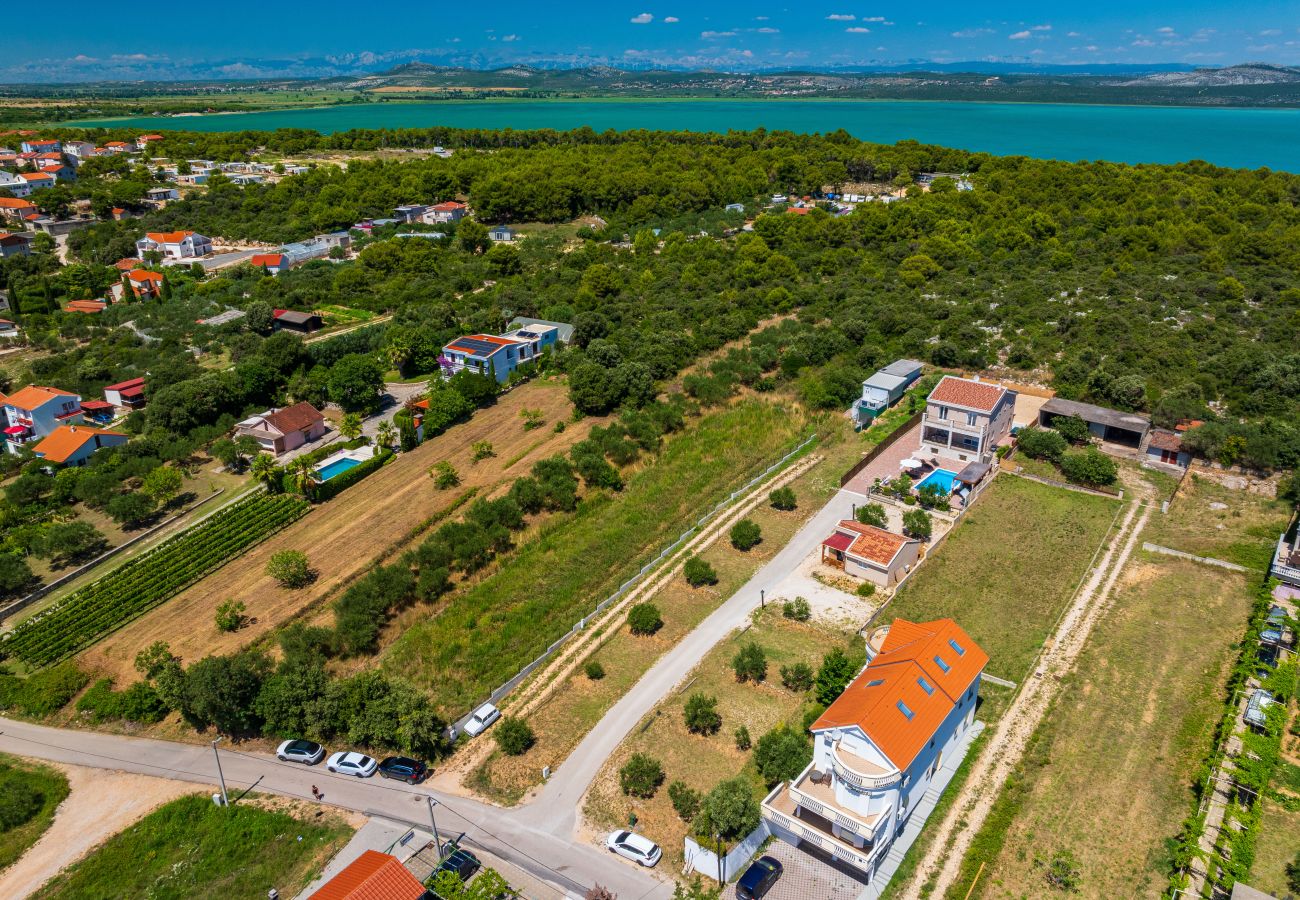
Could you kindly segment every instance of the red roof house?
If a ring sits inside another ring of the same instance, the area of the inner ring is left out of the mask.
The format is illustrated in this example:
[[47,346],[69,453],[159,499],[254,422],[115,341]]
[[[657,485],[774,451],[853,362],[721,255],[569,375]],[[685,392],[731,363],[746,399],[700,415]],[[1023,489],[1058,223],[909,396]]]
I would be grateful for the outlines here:
[[427,900],[433,896],[395,857],[373,850],[367,850],[310,896],[310,900]]
[[847,573],[883,587],[896,584],[917,564],[921,541],[892,533],[887,530],[848,519],[840,521],[831,535],[822,542],[822,561],[842,569]]

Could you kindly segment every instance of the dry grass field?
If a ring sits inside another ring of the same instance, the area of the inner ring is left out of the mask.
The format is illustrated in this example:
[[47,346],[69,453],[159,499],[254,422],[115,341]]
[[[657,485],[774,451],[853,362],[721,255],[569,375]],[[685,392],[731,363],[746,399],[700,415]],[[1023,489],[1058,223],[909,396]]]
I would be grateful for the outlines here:
[[1242,490],[1231,490],[1212,480],[1192,474],[1184,484],[1167,514],[1153,517],[1142,538],[1146,541],[1202,556],[1218,558],[1249,567],[1263,573],[1270,562],[1278,537],[1289,523],[1289,511],[1285,503]]
[[[590,424],[585,421],[554,434],[552,424],[568,418],[572,408],[560,383],[532,382],[506,395],[494,406],[476,412],[472,419],[430,440],[309,513],[304,518],[81,655],[83,668],[113,676],[122,685],[136,679],[132,663],[137,652],[157,640],[165,641],[188,662],[206,655],[229,652],[258,638],[331,595],[371,567],[376,558],[395,548],[418,528],[472,488],[485,495],[504,482],[526,473],[535,461],[565,450],[584,437]],[[287,549],[304,550],[318,574],[314,583],[301,590],[282,589],[263,571],[272,553]],[[216,605],[230,598],[243,600],[252,623],[235,633],[220,633],[213,624]],[[449,460],[457,468],[463,484],[452,490],[438,490],[426,470],[440,460]],[[519,412],[524,408],[542,409],[546,426],[525,432]],[[473,463],[470,446],[482,439],[491,442],[497,456]]]

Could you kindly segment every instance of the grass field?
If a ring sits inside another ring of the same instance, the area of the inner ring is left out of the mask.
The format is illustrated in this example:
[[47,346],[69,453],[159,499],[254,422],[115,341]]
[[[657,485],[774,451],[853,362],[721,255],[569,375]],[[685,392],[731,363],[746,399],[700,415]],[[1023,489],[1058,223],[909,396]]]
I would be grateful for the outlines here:
[[1078,895],[1099,898],[1155,896],[1167,886],[1169,845],[1179,830],[1190,800],[1190,785],[1210,743],[1221,706],[1221,692],[1250,604],[1250,588],[1244,576],[1209,572],[1196,563],[1164,557],[1135,557],[1126,568],[1110,609],[1096,627],[1078,664],[963,863],[964,877],[948,893],[949,898],[965,897],[971,874],[981,861],[989,861],[974,895],[998,899],[1049,894],[1045,867],[1058,858],[1070,858],[1079,874]]
[[[496,405],[477,412],[469,422],[456,426],[397,459],[225,567],[82,654],[82,667],[115,677],[121,686],[138,679],[133,667],[134,654],[156,640],[167,641],[188,663],[209,654],[229,652],[269,632],[370,568],[376,558],[472,488],[484,492],[524,474],[536,460],[564,450],[586,435],[583,422],[555,435],[549,428],[526,432],[518,412],[525,407],[542,409],[548,423],[567,418],[572,410],[562,384],[536,380],[504,396]],[[305,550],[318,576],[311,586],[298,590],[281,589],[264,571],[270,555],[285,548]],[[253,623],[233,633],[218,632],[213,623],[216,606],[230,597],[244,601]],[[456,490],[438,490],[427,472],[433,462],[451,460],[463,482]],[[471,458],[471,444],[480,440],[490,440],[499,456],[475,464]],[[531,447],[531,452],[507,466],[518,450]]]
[[[52,822],[57,808],[69,792],[68,782],[62,773],[52,768],[6,755],[0,755],[0,769],[16,774],[24,789],[40,797],[40,807],[31,819],[15,828],[0,831],[0,871],[18,860],[29,847],[36,843]],[[13,789],[12,783],[6,783],[6,790]]]
[[936,552],[904,586],[880,620],[884,623],[897,617],[920,621],[943,617],[954,618],[990,655],[989,673],[1014,681],[1021,680],[1075,590],[1120,507],[1120,501],[1052,487],[1004,473],[988,488]]
[[1263,812],[1257,831],[1258,835],[1255,851],[1255,857],[1249,880],[1251,886],[1277,897],[1285,897],[1294,894],[1295,890],[1288,883],[1286,866],[1300,862],[1300,811],[1290,811],[1276,801],[1266,798],[1263,802]]
[[157,900],[209,898],[224,900],[266,898],[269,887],[276,887],[281,897],[294,897],[350,837],[352,829],[335,817],[309,818],[310,812],[291,814],[283,808],[267,809],[247,802],[222,810],[205,797],[189,796],[168,803],[117,835],[51,880],[36,895],[44,900],[114,900],[126,897],[148,897]]
[[432,690],[439,707],[452,714],[462,713],[528,663],[709,508],[793,447],[805,427],[800,415],[766,402],[747,401],[708,414],[669,441],[655,460],[627,477],[625,489],[615,497],[599,496],[584,502],[575,514],[556,517],[544,523],[537,535],[510,555],[495,572],[453,600],[437,617],[411,623],[387,651],[384,668]]
[[1278,538],[1289,522],[1289,512],[1285,503],[1241,490],[1231,490],[1210,479],[1193,475],[1188,479],[1166,515],[1153,517],[1144,534],[1146,541],[1202,556],[1217,558],[1243,565],[1262,573],[1267,570]]
[[762,528],[763,542],[746,553],[735,550],[724,536],[699,556],[712,564],[720,579],[716,585],[692,588],[680,574],[647,600],[660,608],[665,624],[654,636],[635,636],[624,626],[608,637],[590,657],[604,667],[605,677],[592,681],[579,667],[529,719],[538,741],[527,753],[513,758],[496,751],[471,775],[470,785],[496,802],[516,803],[527,789],[539,783],[542,766],[557,767],[617,700],[623,696],[655,662],[740,587],[787,543],[805,520],[815,514],[833,490],[836,478],[860,452],[863,438],[852,434],[846,424],[839,434],[819,442],[817,450],[825,458],[791,483],[799,502],[796,511],[778,511],[765,502],[747,516]]
[[[733,731],[743,723],[754,741],[780,723],[793,722],[798,728],[806,695],[793,693],[781,686],[779,667],[802,660],[815,668],[830,649],[838,645],[853,653],[858,643],[854,635],[816,625],[784,619],[779,609],[770,604],[766,610],[755,611],[753,627],[720,641],[692,673],[681,690],[664,699],[608,759],[590,788],[584,814],[595,829],[625,827],[630,813],[637,815],[637,830],[663,847],[668,872],[681,870],[683,842],[688,826],[675,814],[666,787],[677,779],[704,794],[720,782],[744,773],[753,783],[756,798],[768,793],[752,763],[752,752],[736,749]],[[653,797],[645,801],[625,796],[618,785],[618,770],[634,752],[644,752],[662,762],[666,780]],[[689,695],[699,692],[716,697],[722,721],[721,730],[710,736],[693,735],[685,727],[682,710]],[[768,678],[763,684],[737,683],[730,663],[740,646],[754,640],[768,653]]]

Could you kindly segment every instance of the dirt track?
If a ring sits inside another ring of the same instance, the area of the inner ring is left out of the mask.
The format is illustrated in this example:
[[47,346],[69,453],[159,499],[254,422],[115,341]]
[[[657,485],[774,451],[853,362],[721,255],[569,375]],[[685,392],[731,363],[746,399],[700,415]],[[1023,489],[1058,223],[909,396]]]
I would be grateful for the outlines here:
[[[561,384],[534,382],[513,390],[492,407],[476,412],[472,419],[423,444],[311,512],[296,523],[82,654],[83,666],[112,676],[122,685],[137,679],[132,663],[137,651],[161,639],[187,662],[211,654],[228,652],[247,644],[321,600],[370,568],[376,558],[472,487],[484,496],[498,485],[526,473],[536,460],[561,452],[584,437],[591,423],[585,420],[556,435],[553,424],[569,417],[572,408]],[[306,551],[318,577],[310,587],[297,591],[282,589],[263,571],[271,554],[288,548]],[[216,606],[230,597],[244,601],[252,623],[233,634],[220,633],[213,624]],[[437,461],[450,460],[460,475],[462,484],[453,490],[438,490],[426,471]],[[526,432],[519,414],[524,407],[543,410],[546,425]],[[473,463],[470,446],[482,439],[491,442],[497,456]]]

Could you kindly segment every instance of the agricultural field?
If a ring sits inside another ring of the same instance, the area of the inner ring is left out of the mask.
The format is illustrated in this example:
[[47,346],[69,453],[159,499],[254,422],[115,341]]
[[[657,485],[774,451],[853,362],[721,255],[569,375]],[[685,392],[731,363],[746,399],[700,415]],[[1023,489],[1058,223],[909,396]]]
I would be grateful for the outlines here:
[[[637,829],[663,847],[666,871],[679,871],[683,864],[683,843],[688,827],[675,812],[666,787],[678,779],[704,794],[721,782],[743,774],[752,781],[756,799],[768,792],[752,761],[752,752],[737,749],[733,733],[744,724],[754,742],[773,728],[786,722],[800,728],[806,695],[783,688],[779,674],[780,666],[802,661],[815,669],[829,650],[838,645],[850,653],[860,653],[860,642],[854,634],[812,623],[800,623],[783,617],[780,609],[773,605],[754,613],[753,625],[720,641],[686,680],[684,687],[660,703],[608,759],[591,786],[583,812],[590,825],[597,831],[625,826],[633,812],[637,818]],[[666,778],[653,797],[647,800],[625,797],[619,786],[618,769],[636,752],[644,752],[661,762]],[[700,693],[715,697],[722,722],[718,733],[706,737],[687,731],[682,711],[689,695]],[[767,653],[768,677],[762,684],[738,683],[730,664],[740,646],[755,641]]]
[[952,617],[990,654],[989,673],[1013,681],[1020,681],[1076,589],[1121,507],[1120,501],[1045,485],[1004,473],[997,478],[934,553],[907,582],[879,620],[883,623],[897,617],[920,621],[944,617]]
[[253,545],[307,513],[308,502],[296,496],[262,494],[234,504],[144,556],[137,557],[72,594],[44,612],[21,623],[2,647],[5,654],[15,656],[28,666],[39,667],[54,663],[94,642],[98,638],[175,595],[178,591],[220,568]]
[[1243,565],[1262,574],[1267,571],[1279,536],[1289,523],[1290,511],[1286,504],[1265,496],[1225,487],[1213,479],[1193,474],[1187,479],[1165,516],[1153,516],[1143,536],[1146,541],[1201,556],[1217,558]]
[[449,714],[462,714],[527,664],[718,501],[792,448],[807,431],[802,415],[764,401],[750,400],[709,413],[666,442],[664,448],[644,466],[625,476],[626,486],[617,496],[597,495],[583,502],[576,513],[550,518],[494,572],[455,598],[432,618],[417,608],[395,623],[400,635],[387,651],[384,669],[432,690],[436,705]]
[[[193,585],[175,599],[144,616],[82,655],[83,668],[113,677],[122,687],[137,679],[132,663],[137,652],[156,640],[168,641],[173,651],[189,662],[210,654],[229,652],[253,641],[292,618],[316,606],[370,568],[376,560],[399,549],[470,491],[485,497],[497,487],[527,472],[535,461],[566,449],[586,435],[586,422],[573,424],[557,435],[550,426],[569,417],[572,409],[561,383],[534,380],[501,398],[498,402],[398,458],[213,575]],[[281,588],[264,571],[270,555],[287,548],[306,551],[317,576],[310,586],[296,590]],[[212,624],[216,606],[230,598],[245,601],[250,624],[234,633],[219,633]],[[449,460],[460,473],[461,486],[453,490],[438,490],[426,470],[440,460]],[[542,410],[546,426],[526,431],[519,412],[525,408]],[[497,456],[473,463],[471,444],[484,440],[491,442]]]
[[[52,823],[57,808],[70,792],[67,778],[60,772],[52,768],[6,755],[0,755],[0,785],[7,797],[27,796],[33,798],[33,806],[22,813],[28,817],[10,827],[0,821],[0,870],[4,870],[18,860],[28,848],[35,844]],[[6,816],[15,812],[6,803]]]
[[949,897],[964,898],[979,861],[989,863],[975,889],[974,897],[1013,898],[1050,893],[1046,872],[1053,863],[1073,869],[1078,896],[1100,898],[1154,896],[1166,888],[1170,850],[1191,800],[1190,786],[1209,747],[1222,705],[1222,692],[1251,603],[1251,586],[1243,575],[1208,570],[1193,562],[1140,553],[1129,562],[1108,612],[1097,625],[1055,705],[1035,735],[1016,775],[1009,781],[963,864],[963,876],[949,892]]
[[1279,898],[1294,895],[1297,889],[1295,882],[1289,879],[1287,867],[1300,864],[1300,843],[1296,840],[1300,832],[1300,810],[1290,810],[1274,799],[1266,797],[1262,802],[1262,815],[1259,823],[1254,862],[1250,874],[1249,885]]
[[496,750],[468,776],[469,787],[497,802],[516,804],[528,789],[539,784],[542,766],[557,767],[605,714],[655,662],[740,587],[786,544],[803,523],[818,511],[835,488],[838,476],[867,444],[844,425],[841,433],[820,441],[815,449],[824,458],[789,484],[797,496],[798,508],[788,511],[775,510],[765,499],[747,516],[762,528],[763,542],[745,553],[733,548],[723,533],[711,547],[697,554],[714,568],[719,583],[692,588],[679,573],[659,590],[643,599],[659,607],[665,625],[652,636],[637,636],[624,626],[608,634],[588,658],[601,666],[604,674],[598,679],[589,678],[581,665],[562,682],[542,705],[527,716],[538,740],[526,753],[512,758]]
[[375,319],[377,314],[368,310],[352,308],[339,305],[324,305],[317,310],[325,319],[327,326],[341,326],[358,325]]
[[274,885],[282,897],[294,897],[349,839],[353,829],[334,813],[317,818],[316,809],[284,801],[261,801],[253,797],[224,810],[204,796],[186,796],[166,804],[101,845],[87,857],[65,869],[42,888],[38,895],[47,900],[90,900],[129,897],[177,897],[218,899],[265,897],[268,885]]

